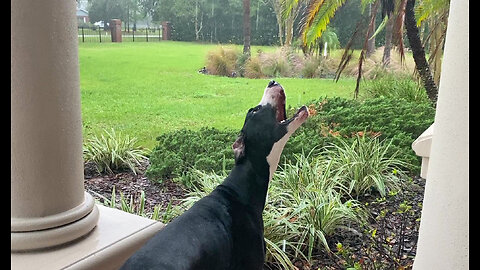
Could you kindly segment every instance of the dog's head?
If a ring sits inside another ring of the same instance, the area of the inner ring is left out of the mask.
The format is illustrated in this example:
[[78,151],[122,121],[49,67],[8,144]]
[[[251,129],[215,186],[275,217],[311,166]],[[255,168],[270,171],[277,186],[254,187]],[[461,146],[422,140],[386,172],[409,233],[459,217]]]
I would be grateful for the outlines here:
[[268,163],[269,171],[270,181],[277,167],[283,149],[289,138],[293,133],[307,118],[309,114],[306,107],[302,106],[292,118],[287,119],[285,105],[286,97],[283,87],[278,83],[272,80],[265,89],[264,94],[259,104],[255,107],[250,109],[247,113],[243,127],[237,139],[233,145],[236,164],[249,160],[255,165],[261,166]]

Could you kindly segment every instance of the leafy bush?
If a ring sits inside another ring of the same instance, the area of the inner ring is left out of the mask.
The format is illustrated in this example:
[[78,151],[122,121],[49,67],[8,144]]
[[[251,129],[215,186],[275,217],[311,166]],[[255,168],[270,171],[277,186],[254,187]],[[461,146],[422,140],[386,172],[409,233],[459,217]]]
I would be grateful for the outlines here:
[[[352,144],[358,135],[377,137],[379,141],[390,140],[386,156],[393,156],[402,161],[404,168],[418,173],[420,169],[420,158],[416,156],[411,147],[412,142],[426,129],[434,122],[434,110],[430,105],[423,103],[412,103],[402,100],[382,97],[366,100],[362,102],[341,98],[321,98],[312,102],[310,108],[313,115],[294,133],[287,143],[282,154],[282,161],[295,161],[295,155],[312,151],[312,155],[317,155],[324,151],[322,147],[335,142],[340,136]],[[157,139],[157,144],[150,156],[150,166],[146,172],[148,177],[153,180],[160,181],[165,178],[174,177],[182,177],[181,181],[189,187],[192,180],[187,173],[192,167],[209,172],[213,171],[218,173],[225,169],[229,170],[233,167],[234,161],[233,151],[231,147],[239,131],[229,130],[220,130],[212,128],[203,128],[198,131],[184,129],[161,135]],[[297,110],[291,107],[288,114],[292,115]]]
[[150,156],[150,165],[145,174],[152,180],[161,182],[164,178],[184,176],[191,168],[202,170],[209,172],[219,172],[225,169],[229,170],[233,167],[234,161],[232,146],[237,136],[237,132],[226,130],[222,131],[214,128],[203,128],[196,131],[184,129],[161,135],[157,139],[157,145],[153,150]]
[[[435,109],[427,103],[412,103],[401,99],[382,97],[367,99],[363,101],[351,100],[335,97],[337,98],[321,98],[312,102],[310,108],[314,115],[299,128],[289,141],[284,150],[284,157],[288,160],[292,160],[292,154],[300,153],[302,148],[307,152],[313,149],[318,145],[323,146],[334,141],[336,137],[342,137],[348,139],[354,139],[356,135],[376,136],[379,140],[392,139],[388,152],[389,156],[398,151],[398,157],[408,169],[414,172],[419,172],[420,166],[420,158],[416,156],[411,147],[412,142],[434,122]],[[291,108],[288,114],[293,114],[297,108]]]
[[127,199],[121,191],[120,194],[119,203],[117,206],[117,197],[115,187],[113,185],[110,199],[107,198],[99,194],[95,194],[103,199],[102,204],[107,207],[114,208],[130,213],[152,219],[161,222],[165,224],[171,221],[175,217],[179,216],[183,212],[178,208],[172,206],[171,201],[167,206],[161,213],[160,211],[161,205],[159,204],[154,206],[153,212],[148,211],[145,207],[147,199],[143,190],[140,190],[140,194],[136,195],[137,194],[131,194]]
[[105,130],[106,136],[102,133],[100,137],[94,136],[86,141],[83,146],[83,153],[85,162],[92,162],[100,173],[105,172],[111,173],[115,170],[119,170],[127,168],[131,170],[135,175],[137,172],[137,165],[139,165],[142,160],[146,159],[146,150],[141,147],[136,145],[138,139],[134,138],[131,138],[127,135],[123,136],[121,133],[117,134],[112,128],[111,133]]

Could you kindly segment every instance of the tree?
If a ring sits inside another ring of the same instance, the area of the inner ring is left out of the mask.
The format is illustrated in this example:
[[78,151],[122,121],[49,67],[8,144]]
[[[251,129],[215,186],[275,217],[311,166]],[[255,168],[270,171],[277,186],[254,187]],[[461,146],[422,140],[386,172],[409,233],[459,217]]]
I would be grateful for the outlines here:
[[368,32],[369,34],[367,44],[366,52],[366,56],[367,58],[371,56],[375,51],[375,34],[374,36],[375,28],[375,23],[376,17],[375,15],[377,11],[377,5],[372,5],[371,2],[368,6],[369,10],[368,17],[372,18],[372,22],[369,26]]
[[[203,27],[203,12],[200,10],[199,9],[199,0],[196,0],[195,3],[195,40],[199,40],[200,33]],[[199,13],[200,11],[200,23],[199,20]]]
[[282,46],[284,45],[283,38],[283,33],[284,21],[282,18],[283,7],[282,3],[285,3],[281,0],[269,0],[274,10],[276,16],[278,28],[278,34],[280,45]]
[[[422,42],[426,48],[428,47],[429,53],[428,61],[432,70],[435,83],[439,85],[441,69],[441,62],[443,47],[445,40],[448,19],[450,0],[423,0],[418,2],[415,8],[415,13],[417,20],[417,27],[421,27],[425,37]],[[428,27],[429,31],[425,31]]]
[[379,28],[384,24],[385,26],[385,39],[383,55],[382,60],[383,67],[389,66],[391,58],[390,54],[392,47],[392,42],[394,22],[394,15],[393,17],[395,7],[394,0],[383,0],[382,5],[382,17],[383,21]]
[[291,46],[293,40],[294,34],[294,23],[302,9],[302,2],[304,1],[299,1],[293,4],[288,10],[288,12],[285,12],[286,8],[285,3],[287,3],[283,0],[282,1],[283,17],[285,28],[285,44],[283,45],[290,46]]
[[111,20],[113,15],[109,14],[110,8],[109,9],[110,3],[109,5],[110,0],[92,0],[90,1],[89,2],[89,16],[91,21],[94,22],[100,21],[104,21],[104,28],[106,29],[108,28],[107,23]]
[[244,42],[243,53],[249,55],[250,55],[250,44],[251,32],[250,11],[250,0],[243,0],[243,28]]
[[421,78],[429,98],[433,104],[436,104],[438,92],[437,84],[434,82],[430,67],[426,59],[425,52],[424,48],[421,42],[418,29],[414,11],[415,0],[407,0],[405,11],[405,26],[407,31],[407,35],[413,55],[414,60],[416,68]]
[[[301,37],[303,45],[307,47],[313,45],[318,38],[321,37],[322,33],[326,30],[327,26],[337,10],[344,4],[346,0],[311,0],[307,5],[307,9],[303,19],[302,30]],[[287,6],[288,10],[296,6],[294,4],[299,2],[299,0],[288,0]]]
[[389,15],[385,17],[387,21],[386,20],[385,33],[385,41],[383,54],[382,61],[383,66],[385,67],[389,66],[391,59],[392,39],[394,20],[390,13]]
[[[392,14],[392,19],[395,17],[392,28],[393,40],[398,47],[403,60],[404,57],[403,24],[404,24],[417,71],[422,80],[428,96],[435,106],[436,103],[438,88],[433,79],[429,64],[426,60],[425,51],[420,38],[415,15],[415,0],[362,0],[362,5],[373,4],[373,11],[379,3],[382,5],[382,11],[388,10],[387,14]],[[346,0],[311,0],[309,3],[302,31],[302,40],[305,47],[314,44],[315,40],[320,37],[331,19],[335,14],[336,11]],[[354,94],[355,98],[358,94],[359,85],[362,72],[362,65],[365,59],[365,54],[369,38],[371,34],[374,23],[376,12],[372,12],[369,20],[368,29],[363,48],[359,58],[357,83]],[[348,62],[351,60],[353,51],[350,48],[352,41],[357,35],[360,23],[359,21],[351,39],[345,49],[344,54],[337,70],[336,78],[337,80]],[[441,3],[444,8],[447,0],[423,0],[424,3],[428,2],[432,7],[434,3]],[[441,42],[436,42],[434,51],[438,52],[441,48]],[[423,15],[428,17],[429,12],[424,12]],[[286,0],[292,2],[297,2],[300,0]],[[445,11],[441,17],[446,18]],[[389,58],[389,51],[385,57]],[[395,15],[390,12],[394,9]],[[436,36],[442,36],[441,34]]]

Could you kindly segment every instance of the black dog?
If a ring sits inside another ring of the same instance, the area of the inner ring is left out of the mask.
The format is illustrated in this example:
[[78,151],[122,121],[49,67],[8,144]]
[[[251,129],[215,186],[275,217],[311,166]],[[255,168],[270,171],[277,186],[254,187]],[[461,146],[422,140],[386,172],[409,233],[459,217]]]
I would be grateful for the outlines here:
[[264,95],[259,105],[249,110],[239,136],[232,146],[235,156],[235,166],[223,183],[208,195],[197,202],[186,212],[169,223],[132,256],[126,262],[121,269],[243,269],[249,270],[262,269],[265,257],[264,231],[262,214],[265,204],[268,185],[277,167],[282,150],[289,137],[308,118],[308,109],[304,106],[290,119],[286,120],[285,105],[285,94],[282,86],[272,80],[265,90]]

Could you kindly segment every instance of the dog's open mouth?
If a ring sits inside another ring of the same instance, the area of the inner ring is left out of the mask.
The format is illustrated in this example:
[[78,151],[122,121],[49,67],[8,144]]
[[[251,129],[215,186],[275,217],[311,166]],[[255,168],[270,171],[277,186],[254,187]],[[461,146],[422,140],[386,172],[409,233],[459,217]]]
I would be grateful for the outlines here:
[[300,123],[302,123],[307,119],[309,115],[308,109],[304,104],[294,115],[293,117],[287,120],[287,119],[284,120],[279,123],[283,123],[285,122],[289,123],[295,120],[296,121],[300,121]]
[[282,86],[276,82],[272,80],[268,85],[261,100],[260,105],[270,104],[276,108],[276,119],[279,124],[289,124],[293,121],[299,121],[299,124],[303,123],[308,117],[309,113],[307,107],[303,106],[296,112],[292,118],[287,119],[286,112],[286,97],[285,92]]

